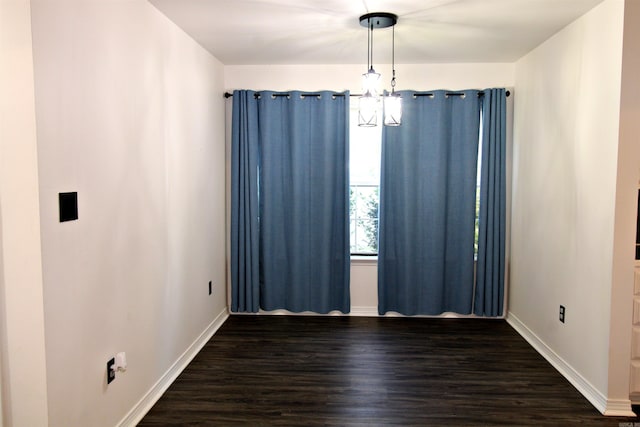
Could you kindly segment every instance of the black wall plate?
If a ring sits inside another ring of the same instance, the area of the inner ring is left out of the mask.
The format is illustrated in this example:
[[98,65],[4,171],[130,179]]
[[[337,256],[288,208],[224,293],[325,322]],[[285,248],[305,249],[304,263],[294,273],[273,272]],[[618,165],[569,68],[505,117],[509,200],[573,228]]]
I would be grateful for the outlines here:
[[78,218],[77,192],[67,192],[65,193],[59,193],[59,208],[60,222],[64,222],[68,221],[77,220]]
[[69,193],[58,193],[58,202],[60,205],[60,222],[73,221],[78,219],[78,193],[74,191],[75,192]]
[[115,359],[113,358],[107,362],[107,384],[111,383],[115,378],[115,372],[112,368],[115,363]]

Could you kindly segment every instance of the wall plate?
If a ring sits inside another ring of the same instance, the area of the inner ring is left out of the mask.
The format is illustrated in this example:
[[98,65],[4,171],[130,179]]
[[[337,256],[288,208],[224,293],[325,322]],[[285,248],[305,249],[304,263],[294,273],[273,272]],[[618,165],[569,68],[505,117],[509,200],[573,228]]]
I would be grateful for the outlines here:
[[67,192],[65,193],[59,193],[59,212],[60,222],[72,221],[78,219],[77,192]]

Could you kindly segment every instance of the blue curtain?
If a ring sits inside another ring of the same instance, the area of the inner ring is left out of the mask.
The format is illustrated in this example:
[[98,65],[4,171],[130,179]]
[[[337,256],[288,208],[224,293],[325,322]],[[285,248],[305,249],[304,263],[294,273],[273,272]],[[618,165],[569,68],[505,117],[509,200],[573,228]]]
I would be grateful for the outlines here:
[[435,91],[432,96],[414,96],[414,92],[402,91],[403,107],[403,124],[398,127],[385,127],[383,131],[379,222],[378,291],[380,315],[392,310],[407,315],[432,315],[447,312],[471,314],[473,298],[475,207],[480,110],[478,91],[465,90],[463,96],[449,95],[444,91]]
[[235,91],[233,95],[231,179],[231,270],[232,298],[231,311],[236,312],[257,312],[259,308],[259,216],[258,189],[258,136],[258,106],[253,91]]
[[506,93],[504,89],[486,89],[482,101],[482,145],[478,252],[474,313],[483,316],[498,316],[503,315],[505,259],[505,226],[506,204]]
[[[258,147],[258,177],[244,175],[256,192],[259,202],[259,230],[232,230],[232,244],[234,232],[247,237],[241,250],[232,250],[232,266],[247,264],[247,260],[234,262],[233,257],[251,253],[251,279],[232,284],[232,300],[247,294],[259,295],[259,307],[266,310],[285,309],[296,312],[307,311],[322,313],[337,310],[347,313],[350,309],[349,280],[350,259],[349,253],[348,144],[348,94],[337,94],[325,91],[311,94],[293,91],[285,95],[263,90],[258,99],[253,99],[253,92],[247,102],[255,104],[255,125],[238,126],[238,131],[249,130],[252,147]],[[259,275],[253,275],[255,245],[258,245]],[[241,208],[232,205],[232,218],[243,213]],[[246,225],[257,225],[252,221],[237,221],[239,229]],[[243,137],[233,136],[232,143],[242,143]],[[257,311],[258,307],[253,304],[244,311]],[[234,130],[241,118],[234,115]],[[241,192],[242,188],[232,188],[232,193]],[[253,148],[245,151],[251,155]],[[248,159],[245,163],[254,166]]]

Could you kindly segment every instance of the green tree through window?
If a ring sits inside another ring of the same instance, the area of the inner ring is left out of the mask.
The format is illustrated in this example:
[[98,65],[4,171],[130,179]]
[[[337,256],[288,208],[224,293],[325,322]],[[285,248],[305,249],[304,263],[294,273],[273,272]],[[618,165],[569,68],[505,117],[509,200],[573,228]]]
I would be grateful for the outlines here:
[[378,221],[379,187],[372,185],[352,185],[350,189],[351,223],[351,253],[356,254],[364,254],[368,255],[377,254]]

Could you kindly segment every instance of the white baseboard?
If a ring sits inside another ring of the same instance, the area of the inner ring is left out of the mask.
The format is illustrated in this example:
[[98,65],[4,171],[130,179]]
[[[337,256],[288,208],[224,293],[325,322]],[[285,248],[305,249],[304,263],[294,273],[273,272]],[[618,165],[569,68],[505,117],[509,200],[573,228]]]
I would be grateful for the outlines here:
[[509,324],[539,353],[562,375],[599,411],[604,415],[611,416],[629,416],[636,417],[631,408],[631,404],[630,400],[609,400],[586,379],[547,345],[516,316],[508,312],[506,319]]
[[225,308],[187,349],[143,397],[116,426],[121,427],[131,427],[137,425],[163,394],[187,366],[210,339],[229,316],[229,311]]
[[608,399],[607,401],[606,408],[603,414],[607,416],[624,417],[637,417],[637,415],[632,411],[631,406],[631,400],[620,400]]
[[378,311],[377,307],[363,306],[352,306],[349,314],[350,316],[365,317],[379,317]]

